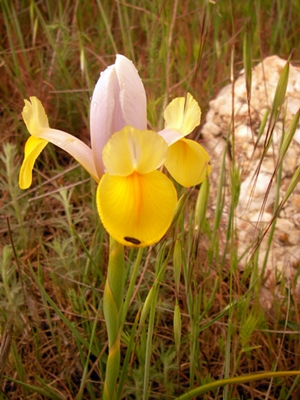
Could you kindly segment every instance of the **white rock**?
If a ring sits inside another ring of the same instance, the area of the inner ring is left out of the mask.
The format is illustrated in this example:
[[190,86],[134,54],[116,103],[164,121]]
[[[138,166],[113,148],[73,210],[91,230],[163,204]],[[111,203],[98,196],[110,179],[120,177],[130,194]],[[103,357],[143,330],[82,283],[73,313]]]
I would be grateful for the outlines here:
[[[281,198],[285,193],[291,178],[300,162],[300,126],[297,130],[282,164],[282,180],[277,184],[277,174],[273,179],[269,192],[268,189],[275,167],[278,163],[279,149],[283,134],[293,117],[300,107],[300,69],[291,65],[285,103],[280,114],[280,119],[275,127],[268,150],[265,155],[264,146],[268,122],[259,143],[255,143],[261,123],[267,109],[270,110],[280,75],[287,61],[275,56],[267,58],[253,68],[250,111],[251,115],[251,128],[250,123],[244,72],[235,80],[234,91],[234,129],[230,129],[235,135],[235,163],[240,169],[241,182],[240,189],[240,199],[236,211],[236,224],[238,232],[238,251],[240,256],[255,243],[261,232],[272,219],[272,214],[278,185],[279,185]],[[300,264],[300,187],[296,187],[295,191],[285,205],[278,217],[274,236],[267,264],[268,277],[266,281],[268,285],[274,284],[277,278],[276,271],[280,271],[287,280],[291,281],[296,272],[294,266]],[[205,145],[210,154],[213,171],[211,178],[211,190],[216,192],[219,181],[222,155],[226,148],[226,140],[232,121],[232,83],[221,90],[215,99],[210,102],[210,109],[207,115],[207,121],[202,130],[202,134],[205,140]],[[259,265],[262,266],[267,247],[268,232],[260,246]],[[226,165],[228,177],[232,160],[228,154]],[[231,205],[230,193],[226,192],[226,209]],[[210,198],[214,209],[216,196],[214,193]],[[241,263],[243,269],[248,257],[244,257]],[[224,222],[226,226],[227,213],[223,213]]]

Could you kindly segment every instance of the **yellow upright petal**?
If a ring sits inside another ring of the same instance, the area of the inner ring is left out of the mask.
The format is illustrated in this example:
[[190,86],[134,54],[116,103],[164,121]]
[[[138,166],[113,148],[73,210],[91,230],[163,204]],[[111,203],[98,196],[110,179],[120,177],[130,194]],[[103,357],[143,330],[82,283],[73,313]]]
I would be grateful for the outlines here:
[[33,96],[31,96],[29,102],[26,98],[24,101],[25,103],[22,114],[23,119],[25,123],[30,134],[34,136],[39,137],[42,132],[46,129],[49,128],[49,124],[47,116],[44,108],[40,100]]
[[172,129],[180,131],[183,137],[192,132],[196,126],[200,125],[201,112],[200,108],[197,102],[190,93],[187,93],[187,96],[174,99],[166,108],[164,112],[165,124],[165,129]]
[[104,147],[102,155],[103,157],[103,161],[106,171],[112,175],[127,176],[136,171],[142,174],[146,174],[157,169],[162,165],[166,158],[168,150],[168,146],[164,139],[155,132],[146,130],[139,130],[129,126],[127,126],[120,131],[115,133]]
[[174,179],[184,187],[190,187],[195,185],[201,183],[210,172],[211,168],[209,164],[210,159],[208,154],[200,144],[192,140],[186,139],[181,139],[169,147],[167,158],[165,162],[165,166]]
[[[50,128],[47,116],[44,108],[41,102],[35,97],[30,97],[30,101],[25,99],[25,105],[22,114],[23,118],[29,132],[32,136],[32,138],[40,139],[40,141],[36,141],[33,139],[28,140],[27,149],[28,156],[25,154],[23,171],[21,171],[22,181],[22,188],[29,187],[27,186],[29,181],[31,182],[31,178],[29,179],[27,161],[31,167],[31,172],[35,160],[45,146],[41,144],[50,142],[63,149],[75,158],[90,174],[98,183],[99,177],[94,160],[92,149],[79,139],[63,131]],[[40,151],[36,150],[41,146],[43,146]],[[25,174],[27,177],[25,181],[24,180]]]
[[21,189],[26,189],[31,186],[32,180],[32,172],[35,161],[41,152],[48,143],[48,140],[38,138],[34,136],[30,136],[25,145],[24,158],[21,167],[19,177],[19,185]]
[[142,175],[136,172],[127,177],[113,176],[109,174],[105,174],[102,178],[98,186],[97,193],[97,203],[98,211],[104,226],[110,235],[120,243],[126,246],[145,247],[158,242],[166,232],[172,221],[174,211],[177,201],[177,195],[173,184],[165,175],[158,171],[154,171],[148,174]]

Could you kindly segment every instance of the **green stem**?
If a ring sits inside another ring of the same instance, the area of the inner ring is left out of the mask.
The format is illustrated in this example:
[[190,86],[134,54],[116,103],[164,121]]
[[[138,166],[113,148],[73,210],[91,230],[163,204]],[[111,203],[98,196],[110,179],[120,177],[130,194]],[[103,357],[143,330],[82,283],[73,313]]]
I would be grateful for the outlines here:
[[123,302],[123,298],[125,282],[125,273],[124,250],[123,246],[110,237],[110,248],[108,268],[107,277],[104,292],[103,302],[104,316],[106,324],[108,336],[108,343],[109,351],[106,368],[106,372],[103,395],[103,400],[113,400],[115,397],[116,389],[116,385],[119,373],[120,363],[120,351],[121,321]]

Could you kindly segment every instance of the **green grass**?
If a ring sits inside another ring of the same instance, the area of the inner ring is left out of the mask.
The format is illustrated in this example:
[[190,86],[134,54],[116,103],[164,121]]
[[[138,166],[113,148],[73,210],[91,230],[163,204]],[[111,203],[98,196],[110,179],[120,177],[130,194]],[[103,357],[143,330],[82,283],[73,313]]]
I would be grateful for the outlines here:
[[[5,328],[12,315],[14,323],[11,350],[6,359],[0,358],[0,372],[5,361],[0,399],[100,399],[107,358],[107,337],[102,304],[108,257],[108,239],[97,214],[95,198],[96,185],[81,168],[62,151],[49,145],[37,161],[32,189],[22,192],[18,186],[18,174],[28,133],[21,117],[23,99],[35,94],[45,106],[51,126],[71,133],[89,143],[89,99],[100,72],[113,63],[117,51],[133,60],[143,80],[147,94],[149,127],[162,128],[164,108],[169,101],[190,91],[200,104],[204,119],[211,99],[230,81],[231,70],[236,77],[240,70],[274,53],[286,59],[293,52],[292,61],[297,60],[300,42],[299,27],[300,8],[297,1],[252,0],[247,2],[227,1],[157,1],[133,0],[126,2],[103,0],[14,1],[0,0],[0,69],[0,186],[1,190],[0,249],[0,334],[4,336]],[[121,339],[121,361],[119,399],[174,399],[193,389],[219,379],[271,371],[299,370],[299,322],[298,299],[292,290],[287,291],[280,302],[275,302],[270,313],[265,312],[259,305],[259,281],[256,270],[257,256],[242,273],[238,267],[233,219],[240,181],[238,167],[234,164],[229,178],[233,196],[226,233],[229,258],[224,257],[218,231],[223,211],[221,204],[223,180],[220,176],[220,201],[213,220],[206,220],[207,189],[204,185],[191,191],[175,225],[161,243],[142,252],[126,249],[126,306],[128,310]],[[196,398],[211,399],[298,399],[300,392],[300,383],[298,377],[276,377],[215,388]],[[244,42],[248,51],[243,54]]]

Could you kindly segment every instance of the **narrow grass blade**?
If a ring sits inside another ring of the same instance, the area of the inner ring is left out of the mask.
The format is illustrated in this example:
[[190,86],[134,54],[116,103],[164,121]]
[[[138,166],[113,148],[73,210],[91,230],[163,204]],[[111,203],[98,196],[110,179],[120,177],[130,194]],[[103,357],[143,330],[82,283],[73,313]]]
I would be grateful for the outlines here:
[[252,86],[252,51],[251,34],[249,22],[246,26],[245,31],[243,45],[243,58],[245,74],[246,86],[247,95],[247,99],[249,110],[250,113],[251,90]]
[[4,378],[21,386],[25,389],[32,392],[33,393],[37,393],[43,396],[43,398],[47,399],[60,400],[65,400],[65,396],[59,394],[55,392],[55,390],[49,387],[46,388],[50,390],[48,390],[42,389],[36,386],[31,385],[16,379],[12,378],[8,376],[4,376]]
[[279,377],[296,376],[300,375],[300,371],[283,371],[279,372],[266,372],[257,374],[245,375],[238,377],[223,379],[218,380],[204,385],[200,387],[194,389],[176,398],[175,400],[191,400],[196,397],[209,391],[226,385],[234,384],[238,384],[251,382],[259,380],[270,379],[275,377]]
[[139,310],[136,315],[133,326],[131,328],[131,332],[128,343],[126,343],[127,348],[125,358],[123,364],[121,373],[119,381],[118,391],[116,397],[117,399],[121,399],[121,396],[123,388],[127,375],[130,359],[131,356],[134,350],[135,341],[137,330],[138,322],[140,315],[140,310]]

